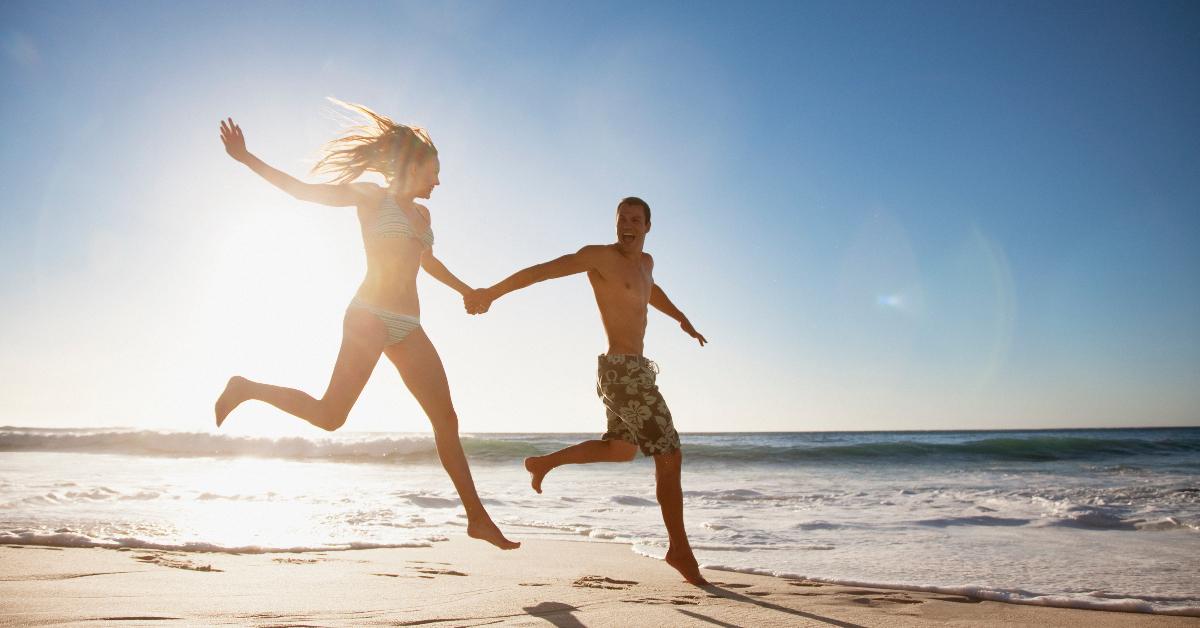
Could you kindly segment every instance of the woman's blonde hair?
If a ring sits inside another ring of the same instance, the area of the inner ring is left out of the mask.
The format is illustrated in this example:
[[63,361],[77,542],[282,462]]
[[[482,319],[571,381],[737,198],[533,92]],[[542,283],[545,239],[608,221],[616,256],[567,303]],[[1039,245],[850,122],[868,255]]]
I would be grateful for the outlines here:
[[313,173],[324,173],[332,175],[331,183],[345,183],[355,180],[365,172],[372,171],[382,174],[390,186],[405,173],[409,163],[421,163],[437,154],[437,150],[426,131],[418,127],[400,124],[361,105],[330,98],[333,103],[365,118],[368,123],[351,126],[344,135],[324,145],[324,155],[312,168]]

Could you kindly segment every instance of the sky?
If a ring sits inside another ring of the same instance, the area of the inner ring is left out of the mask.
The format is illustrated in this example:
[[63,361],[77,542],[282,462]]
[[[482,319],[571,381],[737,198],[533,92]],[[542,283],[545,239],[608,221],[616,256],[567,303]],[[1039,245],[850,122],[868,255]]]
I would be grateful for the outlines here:
[[[702,349],[669,318],[651,311],[645,353],[660,364],[659,384],[681,431],[931,430],[1200,425],[1200,6],[1193,2],[762,2],[162,3],[11,2],[0,9],[0,425],[212,430],[212,403],[231,374],[322,393],[338,350],[342,316],[366,268],[354,211],[294,201],[224,155],[217,121],[230,115],[242,126],[253,154],[306,179],[322,145],[343,129],[327,97],[355,102],[428,129],[441,154],[441,185],[430,200],[440,260],[471,285],[486,286],[519,269],[589,245],[613,242],[615,202],[630,194],[645,197],[655,212],[645,248],[656,257],[655,280],[711,342]],[[443,357],[463,432],[603,432],[605,414],[594,393],[595,358],[607,345],[583,275],[543,283],[505,297],[485,316],[468,317],[456,292],[421,276],[422,324]],[[345,427],[357,431],[428,431],[428,423],[389,362],[380,363]],[[256,401],[237,409],[223,430],[233,434],[313,434],[317,429]]]

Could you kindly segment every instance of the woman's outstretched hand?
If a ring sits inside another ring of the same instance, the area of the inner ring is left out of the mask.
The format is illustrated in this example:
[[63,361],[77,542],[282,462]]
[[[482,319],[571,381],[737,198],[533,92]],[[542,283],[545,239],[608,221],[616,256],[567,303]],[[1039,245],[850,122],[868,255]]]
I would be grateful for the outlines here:
[[226,152],[234,159],[243,163],[250,154],[246,148],[245,139],[243,133],[239,126],[233,122],[232,117],[225,120],[221,121],[221,139],[224,145]]

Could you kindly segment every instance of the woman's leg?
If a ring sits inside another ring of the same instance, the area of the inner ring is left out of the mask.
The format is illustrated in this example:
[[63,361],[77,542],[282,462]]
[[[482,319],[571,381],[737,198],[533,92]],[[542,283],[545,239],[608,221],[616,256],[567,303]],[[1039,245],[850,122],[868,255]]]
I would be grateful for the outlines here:
[[263,401],[325,430],[332,431],[341,427],[373,371],[386,342],[387,333],[383,323],[368,311],[358,308],[349,308],[344,320],[342,344],[325,394],[319,400],[300,390],[255,382],[238,376],[231,378],[215,406],[216,421],[218,428],[231,411],[244,401],[252,399]]
[[439,458],[455,486],[466,511],[468,522],[467,532],[469,536],[487,541],[503,549],[514,549],[521,544],[506,539],[486,511],[476,491],[466,457],[459,438],[457,417],[453,407],[444,368],[436,350],[422,329],[418,327],[401,342],[387,347],[384,352],[395,365],[407,387],[422,407],[432,424]]

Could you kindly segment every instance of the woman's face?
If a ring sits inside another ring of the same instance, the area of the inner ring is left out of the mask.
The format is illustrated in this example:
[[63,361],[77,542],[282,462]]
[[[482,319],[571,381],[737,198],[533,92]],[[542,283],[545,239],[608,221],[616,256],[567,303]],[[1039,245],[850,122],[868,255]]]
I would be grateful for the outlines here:
[[440,161],[436,155],[414,166],[408,178],[408,191],[416,198],[429,199],[434,188],[439,185]]

